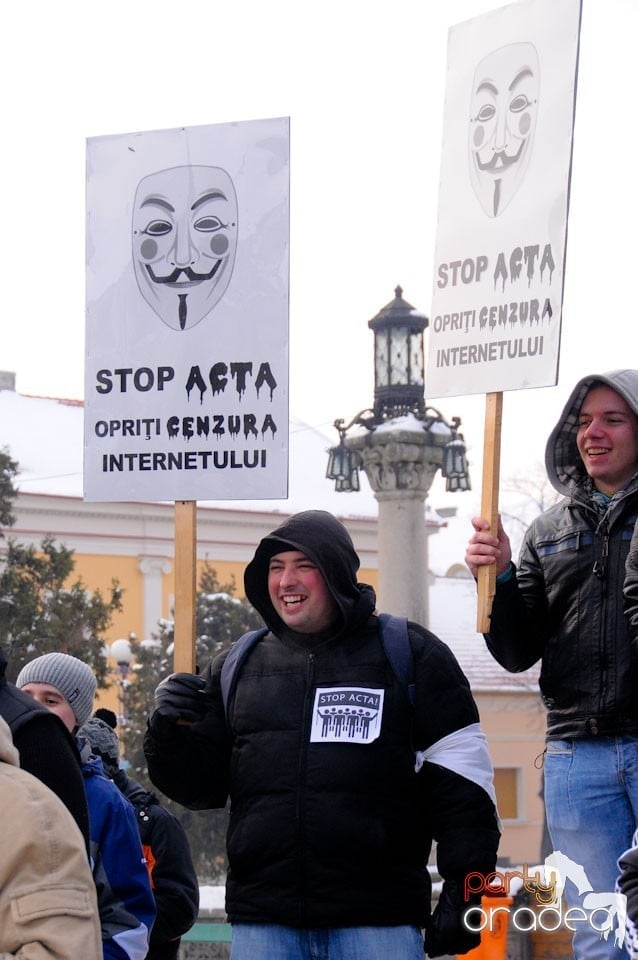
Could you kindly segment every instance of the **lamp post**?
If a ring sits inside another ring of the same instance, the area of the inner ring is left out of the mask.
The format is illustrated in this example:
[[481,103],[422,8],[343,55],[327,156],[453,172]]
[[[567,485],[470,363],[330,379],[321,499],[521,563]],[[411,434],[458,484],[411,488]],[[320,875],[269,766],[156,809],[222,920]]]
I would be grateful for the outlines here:
[[374,334],[374,356],[375,382],[373,407],[360,411],[346,424],[342,418],[334,422],[340,442],[330,450],[326,477],[335,481],[336,490],[342,492],[359,490],[359,470],[363,468],[379,505],[378,539],[379,553],[379,607],[428,625],[427,582],[427,545],[425,519],[425,500],[437,471],[441,470],[448,491],[470,490],[470,483],[459,417],[454,417],[449,423],[437,409],[426,405],[423,338],[429,320],[404,299],[401,287],[396,287],[394,298],[368,324]]
[[118,717],[118,724],[123,728],[126,724],[126,692],[128,685],[128,677],[133,656],[129,640],[121,638],[114,641],[110,646],[110,654],[117,664],[118,674],[119,698],[120,709]]

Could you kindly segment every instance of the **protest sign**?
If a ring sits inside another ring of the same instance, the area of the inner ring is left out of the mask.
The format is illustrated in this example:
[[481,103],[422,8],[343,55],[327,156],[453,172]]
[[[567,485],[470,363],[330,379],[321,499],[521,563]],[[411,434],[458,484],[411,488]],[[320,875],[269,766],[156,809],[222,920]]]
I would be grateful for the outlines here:
[[85,408],[85,500],[174,500],[286,498],[288,471],[288,277],[289,243],[289,126],[287,118],[282,118],[91,138],[87,143],[87,294]]
[[557,383],[580,19],[580,0],[521,0],[450,28],[432,304],[430,312],[427,396],[440,397],[543,386]]
[[[481,515],[497,530],[502,391],[556,384],[558,373],[581,8],[581,0],[522,0],[450,28],[433,289],[429,334],[427,396],[441,397],[483,393],[487,394]],[[477,630],[487,632],[496,582],[494,565],[480,567]]]

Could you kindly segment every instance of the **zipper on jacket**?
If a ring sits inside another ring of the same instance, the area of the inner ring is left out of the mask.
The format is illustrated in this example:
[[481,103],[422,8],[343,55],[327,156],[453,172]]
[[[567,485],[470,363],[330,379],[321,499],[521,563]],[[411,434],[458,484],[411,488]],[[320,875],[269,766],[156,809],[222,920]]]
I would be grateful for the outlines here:
[[309,653],[307,659],[306,689],[304,697],[303,716],[300,734],[302,738],[301,746],[299,756],[298,783],[300,788],[297,795],[296,814],[297,821],[300,821],[302,812],[302,798],[301,796],[305,778],[305,769],[307,753],[308,735],[308,727],[310,715],[312,707],[312,692],[313,682],[315,653]]
[[310,652],[307,659],[306,688],[304,699],[303,715],[300,734],[301,740],[299,755],[298,778],[298,786],[296,806],[296,815],[298,839],[298,867],[300,882],[300,916],[302,924],[306,925],[306,915],[305,904],[307,895],[305,861],[303,814],[303,800],[305,796],[305,777],[309,732],[309,723],[312,707],[312,700],[315,654]]
[[599,712],[604,714],[605,706],[605,697],[604,692],[606,688],[609,668],[605,640],[607,632],[607,618],[608,614],[607,607],[608,598],[607,579],[609,548],[609,526],[606,519],[601,522],[599,529],[599,533],[601,537],[601,557],[594,564],[593,572],[600,582],[601,590],[601,622],[598,643],[598,653],[600,666],[601,680],[599,695]]
[[601,535],[601,541],[602,545],[600,558],[596,559],[593,566],[593,573],[601,581],[605,579],[607,574],[607,570],[609,549],[609,530],[606,520],[600,524],[599,530]]

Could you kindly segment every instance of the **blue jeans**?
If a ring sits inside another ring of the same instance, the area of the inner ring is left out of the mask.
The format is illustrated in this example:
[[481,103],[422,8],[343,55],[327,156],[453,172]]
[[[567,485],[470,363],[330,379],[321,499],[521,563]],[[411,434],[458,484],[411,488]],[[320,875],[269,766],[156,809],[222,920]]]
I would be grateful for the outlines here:
[[231,960],[424,960],[423,938],[420,929],[410,926],[378,927],[351,927],[324,929],[299,929],[273,924],[233,924]]
[[[617,858],[630,846],[638,818],[638,737],[603,737],[599,739],[548,741],[545,762],[545,802],[548,827],[554,851],[559,851],[584,870],[585,876],[574,871],[575,881],[568,880],[565,886],[565,898],[569,908],[593,906],[587,903],[587,894],[613,893],[618,872]],[[620,931],[613,929],[605,939],[597,929],[605,924],[605,911],[594,911],[590,921],[574,923],[573,947],[575,960],[621,960],[628,955],[618,945],[614,935]]]

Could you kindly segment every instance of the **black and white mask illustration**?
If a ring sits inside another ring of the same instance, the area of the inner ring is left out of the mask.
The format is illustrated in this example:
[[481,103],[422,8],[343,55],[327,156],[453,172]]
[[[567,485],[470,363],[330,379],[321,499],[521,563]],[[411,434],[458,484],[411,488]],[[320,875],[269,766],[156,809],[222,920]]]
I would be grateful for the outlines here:
[[237,242],[237,201],[233,181],[224,169],[202,165],[174,167],[148,175],[139,182],[135,195],[133,219],[133,258],[138,287],[143,297],[165,324],[176,330],[188,330],[206,317],[224,295],[232,275]]
[[474,191],[485,213],[492,218],[498,217],[508,205],[521,185],[530,161],[535,133],[539,94],[539,64],[536,48],[530,43],[520,42],[498,48],[480,62],[476,69],[473,82],[469,131],[469,154],[470,176]]

